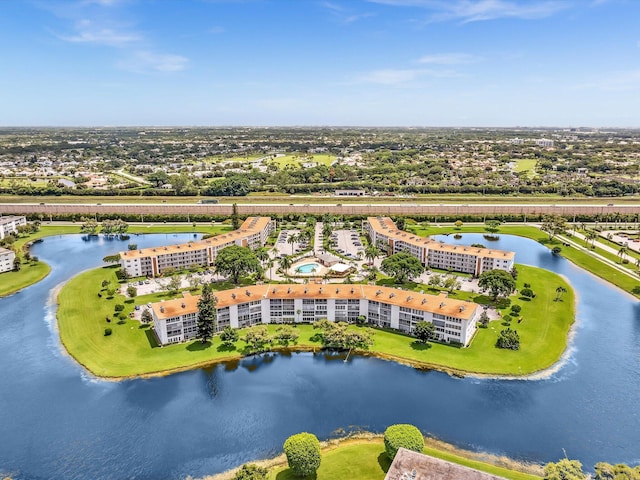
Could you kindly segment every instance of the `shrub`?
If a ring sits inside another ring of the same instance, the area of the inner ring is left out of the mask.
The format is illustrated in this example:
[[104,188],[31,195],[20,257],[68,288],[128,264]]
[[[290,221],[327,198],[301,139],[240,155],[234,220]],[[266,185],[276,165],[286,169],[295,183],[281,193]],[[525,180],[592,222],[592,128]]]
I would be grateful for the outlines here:
[[502,316],[502,317],[503,322],[510,323],[512,319],[511,315],[507,314],[506,314]]
[[532,298],[536,296],[535,295],[533,291],[529,288],[523,288],[520,292],[520,294],[524,297],[528,298]]
[[266,480],[267,478],[268,471],[266,468],[260,467],[254,464],[245,464],[238,470],[232,480]]
[[112,329],[110,328],[105,328],[104,332],[104,336],[110,336],[112,333]]
[[315,473],[319,467],[321,462],[320,445],[316,436],[310,433],[304,432],[290,436],[284,443],[283,448],[288,462],[288,466],[295,475],[303,477],[311,475]]
[[515,315],[517,316],[520,312],[521,310],[521,306],[516,304],[515,304],[511,306],[511,312]]
[[397,424],[389,426],[385,431],[384,436],[385,451],[390,460],[393,460],[399,448],[402,447],[412,451],[421,452],[424,448],[424,437],[418,428],[409,424]]
[[116,304],[114,307],[115,312],[119,312],[123,311],[125,307],[124,306],[123,304]]
[[519,335],[516,330],[512,330],[509,328],[505,328],[507,329],[501,331],[499,336],[496,342],[496,347],[504,349],[518,350],[520,345]]

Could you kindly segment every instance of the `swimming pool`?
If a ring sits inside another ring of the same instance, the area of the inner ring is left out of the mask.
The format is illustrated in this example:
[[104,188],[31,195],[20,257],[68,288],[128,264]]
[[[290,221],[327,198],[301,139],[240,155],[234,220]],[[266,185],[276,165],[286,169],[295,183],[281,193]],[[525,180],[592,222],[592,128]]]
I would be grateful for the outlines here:
[[306,263],[296,267],[296,272],[306,274],[313,273],[317,271],[321,266],[321,265],[316,262],[312,262],[310,263]]

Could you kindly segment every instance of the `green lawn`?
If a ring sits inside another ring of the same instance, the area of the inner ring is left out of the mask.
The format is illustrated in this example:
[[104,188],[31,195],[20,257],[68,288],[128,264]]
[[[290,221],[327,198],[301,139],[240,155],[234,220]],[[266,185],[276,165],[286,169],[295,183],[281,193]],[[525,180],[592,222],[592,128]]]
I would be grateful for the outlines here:
[[[391,463],[386,455],[382,438],[364,442],[348,442],[333,449],[323,450],[321,464],[317,472],[316,480],[335,480],[339,479],[360,480],[383,480]],[[496,466],[488,463],[470,459],[447,452],[428,447],[422,451],[428,455],[513,480],[540,480],[541,477]],[[286,466],[273,468],[268,476],[269,480],[293,480],[299,478],[294,476]]]
[[51,270],[48,264],[40,261],[34,263],[30,262],[23,263],[20,271],[16,272],[13,271],[0,274],[0,297],[9,295],[16,292],[41,280],[47,276]]
[[[104,290],[100,299],[97,294],[101,291],[100,283],[107,278],[116,286],[115,267],[86,271],[70,280],[59,292],[58,320],[61,340],[71,355],[94,374],[106,377],[123,377],[162,373],[195,367],[241,356],[245,351],[245,345],[241,340],[233,350],[224,349],[216,339],[213,345],[204,346],[199,342],[157,347],[150,330],[132,319],[121,325],[115,322],[107,323],[106,316],[112,317],[115,303],[125,304],[125,313],[131,312],[136,304],[144,304],[169,297],[165,294],[140,297],[128,304],[122,296],[107,300]],[[522,306],[522,323],[512,322],[512,327],[519,331],[522,348],[518,351],[499,350],[494,346],[498,333],[503,327],[500,321],[491,322],[489,329],[480,329],[469,348],[461,348],[440,344],[421,345],[416,343],[414,338],[393,332],[375,330],[375,344],[370,350],[375,355],[420,366],[470,373],[508,375],[525,375],[547,368],[559,359],[566,346],[568,331],[574,320],[574,297],[570,286],[560,277],[550,272],[526,266],[518,266],[520,273],[518,282],[520,289],[525,281],[531,284],[538,297],[528,302],[515,298],[514,302]],[[311,338],[317,333],[310,325],[298,325],[300,336],[297,348],[319,350],[320,344]],[[561,285],[569,290],[561,302],[555,302],[555,288]],[[113,334],[107,337],[103,336],[105,327],[113,328]],[[483,301],[484,296],[465,294]],[[270,332],[275,332],[276,325],[269,325]],[[219,288],[229,288],[228,284]]]
[[290,154],[283,156],[279,156],[269,161],[276,164],[282,169],[288,166],[295,168],[300,168],[303,163],[310,162],[314,162],[329,166],[336,159],[335,155],[323,154],[315,154],[311,155],[303,154]]
[[[535,227],[515,225],[502,225],[496,235],[508,234],[521,236],[535,240],[551,249],[556,246],[562,247],[561,255],[580,267],[624,290],[640,298],[640,279],[633,278],[602,262],[588,253],[572,247],[566,247],[557,239],[549,241],[547,234]],[[452,225],[440,226],[424,226],[420,225],[406,226],[409,231],[422,236],[450,233],[479,233],[488,234],[483,225],[476,224],[472,225],[464,225],[458,229]]]

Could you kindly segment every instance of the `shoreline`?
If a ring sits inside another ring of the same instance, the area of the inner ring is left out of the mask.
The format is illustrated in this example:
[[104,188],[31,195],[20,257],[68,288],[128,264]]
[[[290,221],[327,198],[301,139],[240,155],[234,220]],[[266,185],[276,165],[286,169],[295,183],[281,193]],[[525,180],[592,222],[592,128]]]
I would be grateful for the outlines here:
[[[424,435],[426,455],[431,455],[430,450],[446,455],[452,455],[464,459],[488,464],[493,466],[518,472],[543,477],[542,465],[534,463],[520,461],[504,456],[483,452],[476,452],[461,448],[428,435]],[[383,434],[364,431],[359,431],[339,437],[326,439],[320,442],[322,455],[342,447],[364,444],[379,444],[382,452],[384,451]],[[283,468],[287,466],[287,460],[284,452],[270,458],[251,460],[245,463],[253,463],[269,469]],[[233,476],[240,466],[220,473],[197,478],[192,480],[232,480]]]

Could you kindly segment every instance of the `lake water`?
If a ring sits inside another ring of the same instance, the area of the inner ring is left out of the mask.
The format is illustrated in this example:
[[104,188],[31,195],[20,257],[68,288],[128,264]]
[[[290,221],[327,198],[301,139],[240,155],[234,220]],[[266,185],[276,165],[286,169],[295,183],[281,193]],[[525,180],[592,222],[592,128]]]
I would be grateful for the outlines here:
[[[339,359],[306,353],[288,356],[268,355],[154,379],[111,382],[94,379],[63,352],[55,328],[55,307],[49,303],[50,290],[82,270],[100,265],[102,257],[126,248],[126,242],[100,239],[85,241],[79,236],[51,237],[34,247],[32,252],[53,267],[46,280],[0,302],[0,474],[9,474],[16,479],[173,479],[216,473],[253,459],[280,453],[283,440],[295,432],[310,431],[322,439],[337,435],[343,429],[364,429],[380,432],[391,423],[405,422],[461,447],[539,462],[555,461],[564,455],[581,460],[590,470],[597,461],[640,463],[640,303],[576,267],[531,240],[501,235],[498,242],[489,242],[480,235],[465,235],[460,243],[480,243],[517,251],[517,261],[565,274],[579,294],[577,333],[565,364],[549,378],[541,380],[456,379],[437,372],[424,372],[376,359],[353,357],[346,363]],[[185,241],[192,235],[131,236],[141,248]]]

